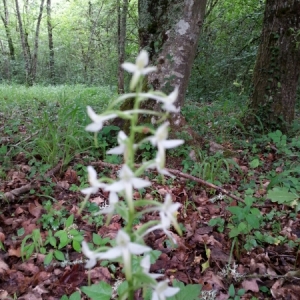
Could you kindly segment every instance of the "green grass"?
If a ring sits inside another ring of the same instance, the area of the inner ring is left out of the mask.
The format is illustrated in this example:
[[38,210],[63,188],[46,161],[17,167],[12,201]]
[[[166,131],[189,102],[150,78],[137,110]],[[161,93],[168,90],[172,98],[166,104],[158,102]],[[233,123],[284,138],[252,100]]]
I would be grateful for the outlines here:
[[[65,166],[73,159],[75,155],[86,151],[95,150],[93,134],[89,133],[84,130],[85,126],[90,123],[89,119],[86,112],[86,106],[89,105],[93,107],[95,111],[100,113],[116,95],[108,87],[95,87],[91,88],[80,85],[68,86],[51,86],[47,87],[41,86],[28,87],[17,85],[0,85],[0,98],[1,114],[0,127],[3,132],[0,136],[4,139],[9,139],[8,146],[3,142],[0,143],[0,148],[5,146],[12,156],[20,152],[25,152],[26,156],[32,158],[36,158],[52,166],[62,161]],[[4,147],[1,151],[5,152]]]

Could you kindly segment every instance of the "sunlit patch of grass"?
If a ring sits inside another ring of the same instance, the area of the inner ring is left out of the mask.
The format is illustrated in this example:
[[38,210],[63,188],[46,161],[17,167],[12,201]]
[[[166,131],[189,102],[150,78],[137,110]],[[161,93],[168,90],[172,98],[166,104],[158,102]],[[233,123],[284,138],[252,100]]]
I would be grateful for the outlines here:
[[105,109],[111,99],[117,96],[108,87],[86,87],[82,85],[66,86],[34,86],[29,88],[19,85],[0,85],[1,122],[0,127],[3,132],[3,136],[9,138],[9,142],[8,146],[11,150],[9,154],[13,155],[23,150],[27,155],[38,157],[46,163],[53,165],[62,160],[64,164],[68,164],[76,154],[84,152],[93,145],[93,135],[85,131],[84,128],[90,121],[86,113],[86,106],[91,105],[98,114]]

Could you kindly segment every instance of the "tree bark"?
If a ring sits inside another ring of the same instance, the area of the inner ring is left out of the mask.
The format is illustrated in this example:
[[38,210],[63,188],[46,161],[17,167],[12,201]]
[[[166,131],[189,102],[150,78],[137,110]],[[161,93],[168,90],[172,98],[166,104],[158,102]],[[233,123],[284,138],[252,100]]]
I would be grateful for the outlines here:
[[[202,26],[204,20],[207,0],[139,0],[139,31],[140,45],[149,52],[152,65],[158,66],[158,71],[153,73],[148,76],[148,84],[157,90],[161,90],[166,93],[170,93],[177,85],[179,88],[179,95],[175,105],[180,108],[184,105],[185,95],[191,71],[197,48]],[[194,141],[193,142],[203,144],[202,138],[192,131],[181,114],[172,114],[172,116],[169,120],[173,132],[182,132],[183,128]],[[159,110],[159,105],[150,101],[145,101],[145,107],[154,109]]]
[[43,12],[44,2],[44,0],[41,0],[39,13],[36,27],[34,45],[34,50],[32,59],[31,64],[30,81],[30,85],[32,85],[35,80],[36,76],[37,63],[38,51],[39,41],[39,37],[40,25]]
[[124,71],[122,67],[120,66],[124,63],[125,57],[126,35],[127,18],[128,8],[128,0],[123,0],[122,5],[122,9],[121,7],[120,0],[118,0],[118,93],[120,94],[124,93]]
[[2,14],[1,17],[1,18],[3,22],[7,39],[9,48],[10,59],[13,60],[15,60],[15,51],[11,35],[11,32],[9,26],[9,14],[7,6],[7,4],[6,0],[3,0],[4,13],[4,17]]
[[24,34],[23,24],[20,12],[18,0],[15,0],[16,11],[19,29],[23,56],[25,64],[25,71],[26,79],[26,83],[28,83],[28,81],[30,73],[30,59],[27,46],[26,45],[25,32]]
[[243,120],[245,126],[255,131],[272,131],[277,129],[286,132],[294,119],[296,97],[300,68],[300,0],[266,0],[263,28],[261,36],[261,41],[253,74],[252,87],[252,93],[249,100],[248,109]]
[[53,85],[55,82],[55,68],[54,51],[53,34],[53,30],[51,14],[51,0],[47,0],[47,24],[48,36],[49,54],[49,62],[50,80]]

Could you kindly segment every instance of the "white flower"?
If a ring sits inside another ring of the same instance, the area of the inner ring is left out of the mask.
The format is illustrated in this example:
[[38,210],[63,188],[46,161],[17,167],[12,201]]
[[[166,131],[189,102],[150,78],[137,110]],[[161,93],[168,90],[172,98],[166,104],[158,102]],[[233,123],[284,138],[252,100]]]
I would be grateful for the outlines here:
[[130,84],[130,89],[133,90],[136,86],[140,77],[154,71],[156,71],[156,67],[145,67],[149,64],[149,59],[147,51],[143,50],[139,53],[139,54],[136,59],[136,63],[135,64],[126,62],[122,64],[123,69],[133,74]]
[[107,151],[107,154],[123,154],[125,152],[126,148],[126,141],[128,138],[126,134],[122,131],[121,130],[118,134],[118,138],[117,138],[119,146],[116,147],[111,149],[112,150]]
[[96,252],[90,250],[87,243],[84,241],[82,241],[82,251],[85,256],[89,259],[85,266],[85,268],[89,268],[89,269],[95,266],[97,262],[97,259],[101,258],[99,257],[100,253],[96,253]]
[[119,199],[118,194],[114,192],[110,192],[109,198],[109,202],[108,206],[101,210],[95,214],[93,215],[106,214],[110,214],[112,215],[114,213],[116,204],[118,203]]
[[106,252],[101,253],[101,259],[115,259],[122,256],[124,264],[126,262],[131,258],[130,257],[131,254],[139,255],[144,253],[147,252],[152,251],[150,247],[131,242],[129,236],[125,231],[121,230],[120,229],[116,237],[116,246]]
[[168,297],[172,297],[173,296],[180,291],[180,288],[176,287],[169,287],[168,285],[168,281],[163,281],[158,283],[153,291],[152,296],[152,300],[165,300],[167,296]]
[[168,176],[172,178],[175,178],[175,176],[173,175],[165,169],[165,151],[163,149],[159,149],[156,155],[155,161],[154,164],[150,165],[150,168],[156,168],[158,173]]
[[[164,204],[158,206],[158,209],[160,217],[161,218],[160,223],[152,227],[151,227],[144,232],[143,235],[144,236],[153,231],[158,230],[163,230],[164,232],[173,242],[175,244],[177,243],[175,238],[173,237],[171,232],[168,230],[171,224],[174,226],[177,231],[181,234],[181,230],[175,217],[176,214],[178,209],[181,205],[181,204],[172,202],[172,198],[170,194],[166,194],[165,200]],[[153,211],[157,210],[157,208],[152,208]]]
[[102,183],[97,180],[97,174],[95,170],[92,166],[88,166],[87,168],[88,174],[88,180],[90,184],[90,187],[86,188],[81,190],[82,193],[88,195],[94,194],[98,192],[99,188],[102,188],[106,187],[106,184]]
[[167,194],[165,198],[165,200],[164,204],[159,207],[159,214],[161,219],[161,223],[166,226],[167,224],[172,223],[173,225],[177,230],[177,231],[180,231],[180,229],[178,230],[179,226],[175,217],[177,211],[181,205],[180,203],[174,203],[172,202],[172,198],[170,194]]
[[133,188],[139,189],[142,188],[150,186],[151,184],[149,181],[136,177],[135,176],[131,169],[125,164],[120,171],[119,176],[120,180],[106,187],[106,191],[116,192],[125,191],[126,196],[126,200],[130,201],[132,200]]
[[139,95],[143,97],[147,95],[148,97],[160,102],[163,104],[162,107],[165,111],[176,113],[177,113],[180,111],[180,107],[176,108],[174,104],[178,98],[179,88],[180,87],[176,86],[173,92],[172,92],[167,96],[162,96],[155,94],[148,93],[146,94],[142,93]]
[[143,270],[144,274],[145,274],[150,277],[154,279],[158,278],[164,275],[160,274],[153,274],[149,273],[150,268],[151,266],[150,259],[150,255],[147,255],[142,259],[140,264]]
[[116,114],[102,115],[97,115],[94,111],[90,106],[87,106],[87,111],[88,115],[93,122],[87,126],[85,127],[86,131],[95,132],[97,132],[101,130],[104,122],[110,119],[117,117],[117,115]]
[[167,140],[168,136],[168,130],[169,122],[165,122],[159,127],[157,129],[154,136],[147,138],[152,144],[153,146],[157,146],[159,150],[174,148],[184,143],[184,141],[182,140]]
[[148,252],[152,250],[150,247],[131,242],[129,235],[124,231],[123,230],[119,230],[119,231],[116,238],[116,246],[113,248],[107,251],[108,252],[101,253],[101,259],[108,259],[112,260],[118,258],[118,257],[122,257],[122,259],[127,280],[130,279],[132,274],[131,269],[131,254],[138,255]]

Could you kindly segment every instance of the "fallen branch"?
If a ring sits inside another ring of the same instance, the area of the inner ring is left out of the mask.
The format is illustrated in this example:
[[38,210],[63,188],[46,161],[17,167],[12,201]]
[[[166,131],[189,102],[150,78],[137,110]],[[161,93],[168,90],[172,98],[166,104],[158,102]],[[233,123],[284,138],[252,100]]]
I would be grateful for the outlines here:
[[[26,193],[33,189],[35,189],[39,186],[38,182],[40,181],[36,179],[30,183],[23,186],[19,188],[17,188],[8,192],[4,193],[4,199],[9,200],[14,200],[21,195]],[[62,164],[60,161],[55,167],[45,173],[44,177],[50,177],[54,175],[60,170]]]
[[[206,181],[197,177],[184,173],[174,169],[170,169],[166,168],[167,171],[177,176],[191,180],[195,181],[196,182],[209,188],[215,189],[216,190],[237,201],[245,203],[244,202],[244,200],[235,195],[228,191],[220,187]],[[98,162],[96,162],[90,163],[95,166],[100,166],[112,168],[115,168],[119,165],[113,164],[108,163],[100,161]],[[141,166],[137,164],[136,167],[137,167]]]

